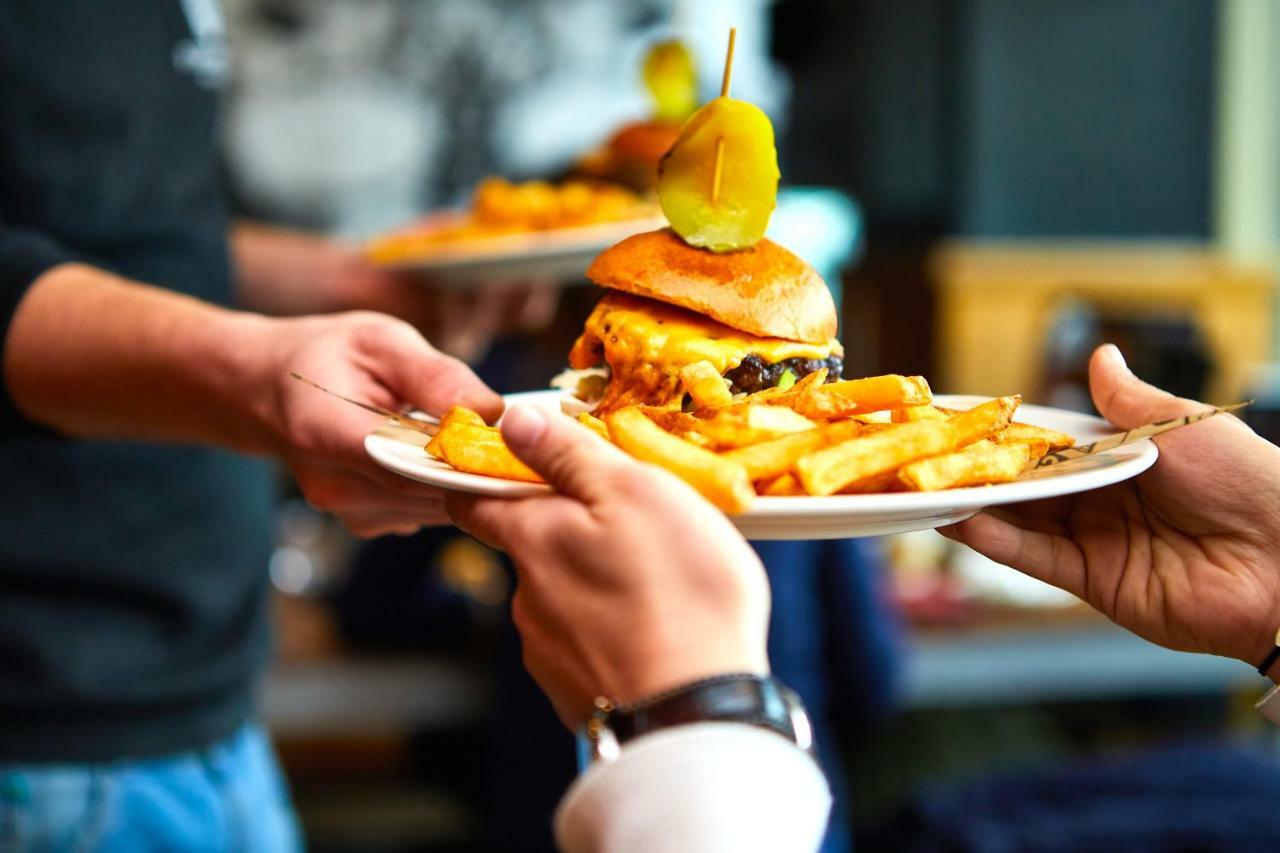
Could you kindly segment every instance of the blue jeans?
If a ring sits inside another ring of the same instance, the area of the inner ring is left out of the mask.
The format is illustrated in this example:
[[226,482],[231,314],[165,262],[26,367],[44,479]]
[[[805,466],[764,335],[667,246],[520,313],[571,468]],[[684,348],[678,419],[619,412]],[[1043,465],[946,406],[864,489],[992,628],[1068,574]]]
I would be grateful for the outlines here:
[[245,851],[249,853],[294,853],[303,849],[286,789],[267,738],[259,728],[251,725],[209,748],[165,757],[94,765],[0,765],[0,852],[89,851],[128,853],[147,851]]

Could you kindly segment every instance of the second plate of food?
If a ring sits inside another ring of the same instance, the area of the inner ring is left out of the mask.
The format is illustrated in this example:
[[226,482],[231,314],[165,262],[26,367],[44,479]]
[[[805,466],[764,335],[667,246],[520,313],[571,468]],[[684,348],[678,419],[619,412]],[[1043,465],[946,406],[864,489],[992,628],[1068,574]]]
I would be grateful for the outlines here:
[[[826,496],[758,497],[746,512],[730,518],[747,538],[761,540],[790,540],[856,538],[934,528],[966,519],[986,507],[1044,499],[1105,487],[1131,478],[1148,469],[1158,458],[1154,442],[1144,440],[1059,466],[1053,466],[1010,483],[940,491]],[[546,493],[549,487],[458,471],[426,453],[424,434],[388,423],[365,438],[366,451],[379,465],[408,478],[447,490],[510,498]],[[1025,404],[1017,410],[1018,421],[1072,434],[1081,445],[1116,431],[1104,421],[1084,414]],[[546,390],[507,395],[507,406],[528,404],[559,413],[563,391]],[[934,404],[945,408],[967,409],[990,398],[955,395],[938,395]]]

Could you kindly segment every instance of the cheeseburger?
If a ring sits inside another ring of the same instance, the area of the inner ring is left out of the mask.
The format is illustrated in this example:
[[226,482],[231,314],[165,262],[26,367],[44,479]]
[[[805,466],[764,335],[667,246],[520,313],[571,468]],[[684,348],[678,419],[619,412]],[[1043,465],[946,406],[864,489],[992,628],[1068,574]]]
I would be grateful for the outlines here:
[[581,401],[594,405],[599,416],[633,404],[680,408],[685,396],[678,373],[686,364],[708,361],[723,375],[731,393],[749,393],[780,385],[784,387],[821,368],[828,368],[828,382],[840,378],[844,352],[835,337],[837,321],[834,303],[825,284],[813,268],[791,252],[765,238],[741,251],[715,253],[691,246],[669,228],[631,236],[599,255],[587,270],[587,278],[609,290],[591,314],[570,353],[567,383]]

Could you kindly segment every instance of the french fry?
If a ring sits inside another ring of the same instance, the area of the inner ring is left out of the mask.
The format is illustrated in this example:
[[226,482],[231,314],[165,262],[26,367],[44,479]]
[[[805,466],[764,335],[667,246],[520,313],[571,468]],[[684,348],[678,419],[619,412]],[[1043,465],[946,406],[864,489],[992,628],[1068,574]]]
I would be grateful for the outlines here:
[[823,367],[803,377],[788,389],[783,390],[777,389],[769,389],[775,393],[772,402],[777,405],[789,405],[792,401],[803,398],[814,389],[821,387],[825,384],[829,372],[828,368]]
[[936,421],[922,421],[913,423],[895,425],[870,435],[855,438],[803,456],[795,464],[795,472],[809,495],[830,495],[882,474],[894,471],[903,465],[919,459],[951,451],[959,444],[957,431],[950,426],[950,422]]
[[793,473],[785,473],[759,484],[759,491],[761,495],[780,497],[787,496],[803,496],[805,492]]
[[686,481],[710,501],[729,515],[746,511],[756,496],[744,467],[739,463],[692,444],[664,430],[639,409],[632,407],[610,413],[605,420],[613,439],[623,450],[641,460],[662,466]]
[[1013,414],[1021,402],[1020,394],[994,399],[966,411],[956,413],[946,421],[957,433],[957,445],[962,447],[1001,431],[1009,425]]
[[441,429],[457,423],[483,427],[487,425],[484,419],[475,411],[461,405],[452,405],[440,420]]
[[466,472],[519,481],[541,483],[543,479],[510,452],[496,429],[461,423],[454,423],[441,430],[433,440],[432,444],[437,444],[441,458],[455,469]]
[[[1007,443],[1014,442],[1029,443],[1035,446],[1041,443],[1047,444],[1049,450],[1058,450],[1074,446],[1077,442],[1074,437],[1065,433],[1046,428],[1016,422],[1010,424],[993,438],[999,443]],[[1038,455],[1044,456],[1043,452]]]
[[932,403],[932,395],[926,380],[919,376],[901,376],[892,374],[862,379],[843,380],[814,388],[795,400],[793,407],[802,414],[815,419],[829,419],[870,412],[926,405]]
[[859,481],[841,490],[839,494],[876,494],[903,490],[904,486],[899,479],[897,470],[891,470]]
[[808,453],[831,444],[847,440],[861,433],[863,425],[853,421],[843,421],[823,425],[813,430],[800,432],[726,452],[724,457],[740,463],[746,468],[749,477],[754,481],[776,477],[789,471],[798,459]]
[[1030,457],[1029,461],[1037,461],[1047,455],[1050,451],[1051,447],[1047,440],[1032,438],[1008,440],[1009,441],[1002,440],[999,433],[991,437],[996,443],[1004,445],[1010,445],[1019,444],[1027,447],[1029,452]]
[[950,416],[933,405],[921,405],[896,409],[891,411],[891,421],[895,423],[904,423],[925,420],[945,420]]
[[745,409],[745,422],[748,428],[776,436],[815,429],[818,424],[789,408],[776,405],[756,405]]
[[439,459],[444,459],[440,450],[439,436],[449,425],[463,424],[494,429],[487,426],[483,418],[476,412],[460,405],[453,405],[446,412],[439,422],[440,429],[425,447],[427,453]]
[[716,413],[709,417],[699,417],[695,414],[653,407],[639,407],[642,412],[664,430],[681,436],[699,445],[724,450],[742,447],[772,439],[778,436],[817,428],[816,424],[791,410],[783,407],[760,405],[738,410],[708,410]]
[[728,405],[733,402],[733,397],[724,378],[710,361],[701,361],[687,365],[680,370],[680,378],[685,390],[690,396],[696,408],[715,407]]
[[578,415],[578,421],[585,426],[595,432],[607,441],[612,441],[607,427],[604,421],[588,412],[583,412]]
[[[804,376],[788,389],[767,388],[733,400],[730,404],[716,408],[715,412],[741,412],[750,407],[763,404],[789,407],[795,409],[794,402],[808,393],[811,389],[824,383],[829,369],[824,367]],[[711,414],[710,412],[700,411],[699,415]]]
[[1006,482],[1016,479],[1029,460],[1031,451],[1029,445],[1022,443],[997,444],[985,438],[959,451],[921,460],[905,465],[898,473],[900,480],[909,488],[916,491],[929,491]]

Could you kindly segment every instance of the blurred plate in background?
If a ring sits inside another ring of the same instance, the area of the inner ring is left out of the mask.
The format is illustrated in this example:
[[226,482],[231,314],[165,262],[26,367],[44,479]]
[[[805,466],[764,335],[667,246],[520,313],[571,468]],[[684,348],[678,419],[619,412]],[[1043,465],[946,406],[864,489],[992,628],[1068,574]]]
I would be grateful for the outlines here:
[[394,235],[377,239],[378,250],[370,253],[372,262],[386,268],[420,272],[434,283],[455,286],[473,286],[517,280],[556,283],[582,278],[591,261],[603,250],[633,234],[665,227],[665,219],[658,215],[585,226],[472,238],[450,242],[425,242],[418,246],[413,245],[414,234],[403,235],[403,245],[393,252],[386,247],[402,237]]

